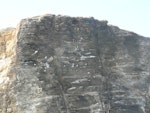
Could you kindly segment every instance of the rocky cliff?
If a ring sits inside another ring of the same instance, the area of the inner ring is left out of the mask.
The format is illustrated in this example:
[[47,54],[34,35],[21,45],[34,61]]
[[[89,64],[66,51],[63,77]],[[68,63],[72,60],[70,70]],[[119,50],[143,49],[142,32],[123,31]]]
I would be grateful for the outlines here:
[[138,35],[134,33],[119,29],[118,27],[107,25],[107,21],[99,21],[93,18],[78,18],[62,16],[47,15],[24,19],[23,19],[16,29],[11,28],[0,31],[0,112],[3,113],[150,113],[150,52],[149,54],[150,46],[150,39]]

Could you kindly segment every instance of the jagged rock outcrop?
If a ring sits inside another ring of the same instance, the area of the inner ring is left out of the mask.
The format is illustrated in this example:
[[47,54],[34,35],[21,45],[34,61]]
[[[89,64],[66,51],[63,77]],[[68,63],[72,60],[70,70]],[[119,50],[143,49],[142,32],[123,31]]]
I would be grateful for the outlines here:
[[16,105],[15,98],[14,98],[13,94],[10,89],[11,88],[11,84],[15,79],[16,75],[13,70],[12,67],[14,66],[16,58],[16,51],[17,39],[16,35],[17,33],[15,28],[7,28],[9,29],[1,30],[0,33],[0,113],[12,113],[12,108],[15,113]]
[[0,36],[0,89],[0,112],[5,113],[150,113],[150,56],[149,52],[150,48],[150,39],[138,35],[134,33],[122,30],[114,26],[107,25],[107,21],[99,21],[92,18],[78,18],[62,16],[48,15],[39,16],[22,20],[16,29],[10,29],[1,31]]

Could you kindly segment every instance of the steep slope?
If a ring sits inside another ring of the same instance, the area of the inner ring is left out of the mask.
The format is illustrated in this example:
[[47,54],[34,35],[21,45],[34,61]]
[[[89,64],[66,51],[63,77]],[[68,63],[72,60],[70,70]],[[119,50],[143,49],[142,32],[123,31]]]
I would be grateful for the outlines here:
[[[150,107],[150,56],[149,52],[150,48],[150,39],[138,35],[134,33],[122,30],[117,27],[107,25],[107,21],[99,21],[92,18],[76,18],[63,16],[47,15],[24,19],[21,21],[14,35],[10,35],[12,45],[6,43],[10,41],[2,36],[0,40],[5,40],[5,45],[12,53],[6,57],[6,49],[1,49],[0,57],[4,59],[0,61],[3,62],[8,57],[13,57],[13,60],[7,61],[4,68],[0,65],[1,73],[0,77],[6,76],[8,80],[6,84],[2,81],[0,85],[4,88],[0,92],[1,95],[0,100],[0,110],[4,113],[150,113]],[[8,73],[14,74],[11,78]],[[5,72],[8,68],[9,71]],[[9,85],[9,87],[5,87]]]

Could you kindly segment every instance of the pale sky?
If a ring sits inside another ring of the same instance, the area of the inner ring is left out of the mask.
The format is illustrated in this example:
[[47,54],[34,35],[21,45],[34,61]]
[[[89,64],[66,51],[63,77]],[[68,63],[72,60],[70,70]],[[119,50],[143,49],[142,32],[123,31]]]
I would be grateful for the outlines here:
[[58,14],[72,16],[93,17],[99,20],[108,20],[109,24],[114,25],[126,30],[132,31],[144,36],[149,37],[150,37],[150,0],[1,0],[0,3],[1,4],[0,9],[0,29],[3,28],[10,27],[14,27],[19,23],[21,19],[34,16],[48,14]]

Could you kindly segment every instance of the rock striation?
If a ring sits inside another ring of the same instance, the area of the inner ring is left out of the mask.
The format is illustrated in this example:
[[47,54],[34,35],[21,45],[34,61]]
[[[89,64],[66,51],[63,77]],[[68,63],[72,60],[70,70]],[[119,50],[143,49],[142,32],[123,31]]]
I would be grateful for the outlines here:
[[108,25],[106,21],[100,21],[93,18],[69,17],[65,16],[46,15],[23,19],[16,29],[12,28],[0,31],[0,112],[3,113],[150,113],[150,52],[149,54],[150,46],[150,39],[128,31],[122,30],[115,26]]

